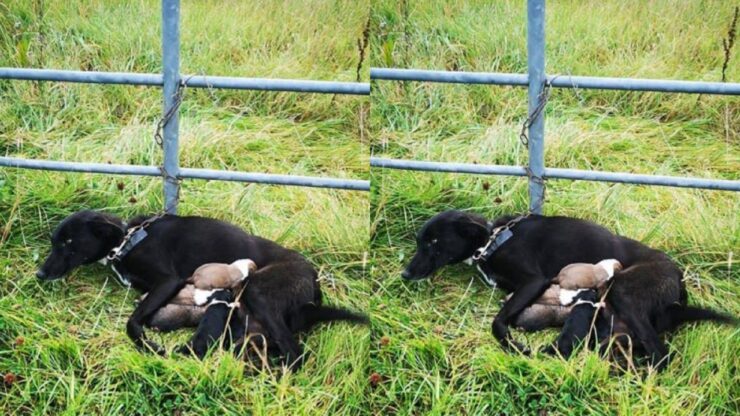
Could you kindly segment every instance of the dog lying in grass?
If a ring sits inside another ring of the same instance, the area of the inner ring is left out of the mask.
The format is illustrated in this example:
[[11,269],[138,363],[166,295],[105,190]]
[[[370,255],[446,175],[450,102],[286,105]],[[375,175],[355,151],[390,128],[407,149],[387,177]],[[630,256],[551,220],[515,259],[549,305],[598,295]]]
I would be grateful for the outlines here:
[[321,291],[316,270],[305,257],[272,241],[248,234],[233,225],[210,218],[172,215],[139,216],[126,223],[121,219],[112,215],[86,210],[71,214],[57,226],[51,237],[51,252],[37,272],[37,277],[42,280],[60,279],[79,266],[107,260],[122,283],[149,295],[138,304],[126,325],[127,334],[137,347],[149,349],[162,354],[165,350],[145,337],[144,326],[151,316],[178,294],[199,266],[209,263],[229,263],[247,257],[261,267],[250,276],[250,281],[239,300],[241,304],[248,304],[253,315],[264,327],[285,365],[299,367],[304,359],[302,349],[295,336],[297,330],[306,330],[321,322],[341,320],[364,324],[368,322],[368,317],[344,309],[323,305]]
[[[416,237],[416,251],[402,274],[403,279],[412,280],[427,278],[446,265],[459,263],[472,258],[484,248],[495,248],[486,258],[475,264],[488,281],[513,294],[499,311],[492,324],[492,334],[505,349],[528,350],[513,340],[508,329],[522,311],[540,297],[551,284],[551,278],[567,265],[574,263],[595,263],[604,259],[617,259],[625,268],[614,277],[605,302],[614,312],[614,316],[625,323],[635,342],[641,346],[652,365],[661,370],[668,364],[668,349],[659,334],[678,328],[682,323],[705,320],[737,324],[734,318],[707,309],[687,306],[687,295],[681,270],[668,255],[634,240],[614,234],[605,228],[586,220],[557,216],[503,216],[489,223],[484,217],[475,214],[452,210],[435,215],[422,226]],[[500,241],[491,240],[492,231],[510,224]]]

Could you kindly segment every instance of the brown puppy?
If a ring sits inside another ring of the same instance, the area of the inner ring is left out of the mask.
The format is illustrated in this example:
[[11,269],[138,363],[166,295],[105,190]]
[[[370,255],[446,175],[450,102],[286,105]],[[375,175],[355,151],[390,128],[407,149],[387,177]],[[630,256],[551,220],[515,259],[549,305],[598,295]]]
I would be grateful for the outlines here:
[[[200,306],[195,304],[192,295],[190,298],[174,299],[172,302],[161,308],[150,318],[147,324],[151,328],[161,332],[167,332],[186,327],[194,327],[198,326],[207,309],[208,305]],[[262,324],[252,317],[248,310],[240,304],[236,312],[237,314],[238,322],[245,322],[244,329],[246,338],[255,340],[260,348],[262,348],[261,341],[265,339],[267,333]],[[175,303],[174,300],[177,300],[182,303]]]
[[157,331],[167,332],[186,327],[196,327],[205,313],[206,306],[201,306],[173,303],[169,303],[155,312],[149,319],[146,325]]
[[622,266],[620,262],[614,259],[603,260],[596,264],[580,263],[575,263],[565,266],[552,281],[561,287],[560,296],[560,301],[562,305],[570,305],[577,294],[583,290],[594,289],[602,289],[606,283],[613,277],[615,273],[622,270]]
[[[595,264],[581,263],[575,263],[565,266],[552,281],[553,283],[533,304],[523,310],[514,320],[514,325],[526,331],[535,331],[549,327],[562,327],[572,307],[574,297],[582,290],[602,288],[606,282],[614,276],[615,272],[622,270],[622,265],[618,260],[608,259]],[[505,298],[508,301],[512,294]]]
[[187,279],[187,283],[192,283],[196,289],[208,290],[228,288],[232,288],[246,278],[249,274],[257,269],[255,262],[249,259],[241,259],[230,264],[214,263],[208,263],[201,266],[196,269],[191,277]]
[[[530,332],[540,330],[549,327],[561,327],[564,323],[572,307],[561,305],[560,298],[560,294],[561,290],[560,286],[553,284],[531,305],[523,310],[514,320],[514,326]],[[513,295],[509,294],[505,299],[507,301]]]
[[526,308],[517,316],[513,322],[514,326],[526,331],[531,332],[550,327],[562,327],[564,324],[573,306],[568,306],[544,304],[535,303]]
[[[160,331],[172,331],[180,328],[197,326],[205,312],[207,300],[215,289],[230,289],[238,286],[249,274],[257,269],[256,263],[249,259],[241,259],[230,264],[212,263],[205,264],[196,269],[192,276],[186,281],[190,282],[172,298],[169,303],[155,312],[148,320],[149,326]],[[147,294],[143,294],[140,299],[141,302],[146,298]]]
[[614,259],[607,259],[596,264],[580,263],[575,263],[565,266],[556,277],[552,279],[552,283],[559,285],[561,288],[570,290],[585,289],[595,289],[600,287],[614,276],[615,272],[622,270],[622,266],[620,262]]
[[[175,295],[169,302],[169,304],[182,305],[195,305],[194,300],[196,290],[194,285],[188,284]],[[139,297],[139,302],[143,301],[147,297],[148,293],[146,293]]]

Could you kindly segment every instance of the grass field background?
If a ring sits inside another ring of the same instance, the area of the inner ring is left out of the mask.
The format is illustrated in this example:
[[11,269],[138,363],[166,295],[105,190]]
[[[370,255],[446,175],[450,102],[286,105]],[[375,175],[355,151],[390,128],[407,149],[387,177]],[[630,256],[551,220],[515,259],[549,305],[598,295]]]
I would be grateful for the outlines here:
[[[33,273],[48,251],[48,234],[65,215],[83,208],[101,209],[124,217],[162,209],[161,179],[1,169],[0,182],[0,373],[18,375],[14,384],[0,382],[0,414],[356,414],[368,408],[366,397],[369,330],[341,325],[324,326],[304,338],[311,357],[301,372],[284,376],[278,367],[261,373],[223,354],[202,362],[180,358],[160,358],[136,352],[124,331],[136,294],[120,287],[106,268],[96,265],[81,269],[61,282],[40,283]],[[363,121],[368,110],[368,97],[263,92],[188,90],[181,111],[181,166],[368,179],[367,138]],[[359,58],[357,46],[368,18],[368,3],[352,1],[182,1],[181,65],[183,74],[196,74],[356,81]],[[161,111],[161,89],[154,88],[0,81],[0,154],[22,157],[131,164],[160,164],[162,153],[152,139]],[[185,181],[179,213],[218,217],[304,253],[319,270],[327,302],[362,310],[368,308],[369,286],[363,278],[367,253],[367,193],[217,182]],[[161,72],[160,5],[158,1],[80,1],[67,2],[47,1],[17,1],[0,3],[0,66],[112,71]],[[179,335],[153,338],[171,346],[188,338],[187,330]],[[364,62],[360,76],[367,81],[368,65]]]
[[[490,217],[527,210],[526,179],[500,177],[422,173],[372,169],[371,239],[374,324],[370,364],[380,380],[371,399],[379,414],[616,414],[727,415],[740,413],[739,343],[738,329],[705,324],[685,327],[669,340],[673,360],[666,371],[658,375],[644,368],[623,373],[593,353],[580,352],[568,362],[535,354],[532,359],[503,352],[494,340],[489,329],[505,293],[484,288],[474,269],[463,265],[445,268],[429,281],[405,283],[399,274],[414,252],[414,234],[424,221],[443,209],[464,209]],[[546,166],[556,167],[730,179],[740,179],[740,100],[730,97],[554,89],[546,114]],[[675,1],[626,2],[610,1],[547,1],[547,73],[562,74],[720,81],[723,58],[722,39],[726,37],[737,1]],[[737,259],[740,246],[740,198],[737,193],[553,180],[547,182],[546,214],[586,218],[669,253],[684,270],[691,303],[740,314],[740,270]],[[375,81],[371,97],[372,152],[375,156],[456,162],[527,165],[527,152],[517,138],[526,114],[526,88]],[[372,17],[371,61],[373,66],[526,73],[526,9],[524,1],[450,1],[420,2],[374,1]],[[512,333],[536,352],[556,337],[556,331],[533,334]],[[740,58],[735,47],[726,74],[727,82],[740,82]]]

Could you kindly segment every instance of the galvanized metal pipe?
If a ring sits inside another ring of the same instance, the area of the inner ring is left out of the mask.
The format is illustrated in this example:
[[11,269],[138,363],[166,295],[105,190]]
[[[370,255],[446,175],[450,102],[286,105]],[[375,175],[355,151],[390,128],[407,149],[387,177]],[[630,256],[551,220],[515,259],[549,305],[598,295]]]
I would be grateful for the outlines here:
[[162,42],[163,64],[163,116],[165,122],[163,128],[163,148],[164,154],[163,175],[165,210],[170,214],[176,214],[179,195],[179,184],[177,180],[179,176],[179,109],[178,90],[180,82],[179,64],[180,48],[180,31],[179,27],[180,13],[180,0],[162,0]]
[[644,79],[624,78],[557,75],[549,75],[548,79],[551,85],[558,88],[598,89],[604,90],[644,91],[678,93],[714,94],[717,95],[740,95],[740,83],[731,83],[653,79]]
[[528,0],[527,7],[528,22],[527,26],[528,80],[528,110],[529,118],[528,139],[529,161],[529,184],[530,210],[535,213],[541,213],[544,202],[544,139],[544,118],[545,114],[544,107],[546,99],[543,95],[546,80],[545,75],[545,0]]
[[526,176],[526,170],[524,167],[503,165],[487,165],[466,163],[422,161],[399,159],[394,159],[375,157],[370,157],[370,163],[371,167],[407,170],[454,173],[483,174],[513,176]]
[[475,84],[505,85],[514,86],[528,86],[528,76],[525,74],[501,73],[476,72],[446,71],[391,68],[370,68],[370,76],[372,80],[407,81],[450,83]]
[[140,73],[112,72],[86,71],[42,69],[0,67],[0,79],[12,79],[17,80],[40,81],[69,82],[78,83],[133,85],[144,86],[163,86],[162,74]]
[[[740,95],[740,83],[731,83],[653,79],[578,76],[566,75],[549,75],[548,80],[554,88],[567,88],[642,91],[728,95]],[[367,95],[371,92],[369,83],[258,78],[199,75],[182,75],[189,88],[235,89],[315,93]],[[5,79],[83,83],[149,86],[162,86],[163,82],[161,74],[39,69],[0,67],[0,79]],[[371,68],[371,79],[376,80],[386,80],[518,86],[528,86],[528,78],[527,74],[446,71],[388,68]]]
[[[183,75],[182,79],[189,88],[233,89],[336,94],[366,95],[370,94],[370,83],[301,80],[215,76],[195,75]],[[2,67],[0,71],[0,79],[5,79],[103,84],[135,85],[144,86],[163,86],[162,74],[85,71],[37,69]]]
[[[633,184],[666,186],[717,190],[740,191],[740,180],[725,180],[639,174],[615,172],[607,172],[560,168],[545,168],[543,176],[547,179],[561,179],[624,183]],[[371,166],[382,168],[436,172],[495,175],[514,176],[527,176],[526,169],[518,166],[498,165],[485,165],[465,163],[455,163],[420,161],[371,157],[370,162]]]
[[[590,89],[684,93],[727,95],[740,95],[740,83],[731,83],[675,80],[605,77],[575,76],[567,75],[551,75],[546,78],[554,88],[569,88]],[[450,83],[502,85],[528,87],[528,76],[524,74],[480,72],[467,72],[388,68],[371,68],[370,75],[373,80],[408,81]]]
[[[360,180],[289,175],[242,172],[195,168],[180,168],[179,180],[189,178],[195,179],[246,182],[279,185],[285,185],[365,191],[370,190],[370,183],[366,180]],[[72,172],[97,173],[123,175],[152,176],[161,176],[160,167],[154,166],[72,162],[6,157],[0,157],[0,166],[27,169]]]
[[259,78],[248,78],[213,76],[206,76],[196,75],[194,76],[184,76],[187,87],[204,88],[233,89],[298,92],[309,93],[318,93],[364,95],[369,95],[370,91],[370,83],[346,82],[320,81],[306,80],[294,80]]

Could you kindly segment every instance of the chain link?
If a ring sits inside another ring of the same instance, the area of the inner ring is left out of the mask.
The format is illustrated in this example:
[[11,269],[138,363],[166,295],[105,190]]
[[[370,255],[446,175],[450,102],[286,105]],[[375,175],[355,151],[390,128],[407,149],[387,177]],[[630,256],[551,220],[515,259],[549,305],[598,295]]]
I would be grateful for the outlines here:
[[[521,221],[527,218],[541,208],[544,203],[546,190],[546,180],[541,176],[535,175],[529,166],[525,166],[526,175],[530,181],[540,184],[543,190],[543,194],[538,206],[531,208],[525,213],[514,218],[502,226],[497,227],[491,231],[488,242],[485,246],[478,250],[477,254],[473,256],[473,260],[480,261],[480,254],[488,248],[502,232],[509,230]],[[527,132],[534,122],[543,112],[549,100],[552,83],[558,76],[549,79],[545,79],[542,89],[538,95],[538,103],[534,110],[523,123],[519,138],[522,144],[528,149],[529,139]]]
[[522,144],[528,149],[529,139],[527,132],[534,122],[543,112],[549,100],[552,84],[552,82],[560,76],[558,75],[550,79],[545,79],[541,90],[538,96],[538,103],[534,110],[531,114],[528,115],[527,119],[523,122],[519,138]]
[[139,224],[135,226],[128,229],[121,242],[118,246],[112,249],[106,257],[107,261],[112,261],[119,260],[119,254],[123,249],[136,232],[142,229],[145,229],[149,226],[154,222],[163,217],[166,213],[160,213],[149,218],[143,221]]
[[[544,111],[549,100],[553,81],[561,75],[557,75],[549,79],[545,79],[541,90],[538,96],[538,103],[534,110],[523,123],[519,137],[521,143],[529,150],[529,141],[528,130],[534,122]],[[527,216],[535,211],[541,209],[544,203],[546,191],[546,180],[541,176],[535,175],[528,165],[525,169],[527,177],[531,181],[541,185],[543,190],[542,198],[540,200],[538,206],[529,209]]]
[[192,76],[185,80],[180,79],[174,97],[174,103],[165,113],[160,119],[157,124],[154,136],[155,143],[162,148],[164,143],[162,134],[165,127],[179,110],[184,98],[185,90],[187,87],[187,82]]
[[[187,87],[187,82],[195,75],[192,75],[186,79],[180,79],[174,96],[174,100],[173,104],[160,119],[157,124],[154,136],[155,143],[163,150],[164,146],[163,129],[178,112],[185,96],[185,91]],[[164,181],[175,185],[176,189],[176,196],[169,206],[166,206],[164,212],[169,212],[179,202],[180,198],[181,186],[182,180],[168,172],[163,163],[159,168]]]

